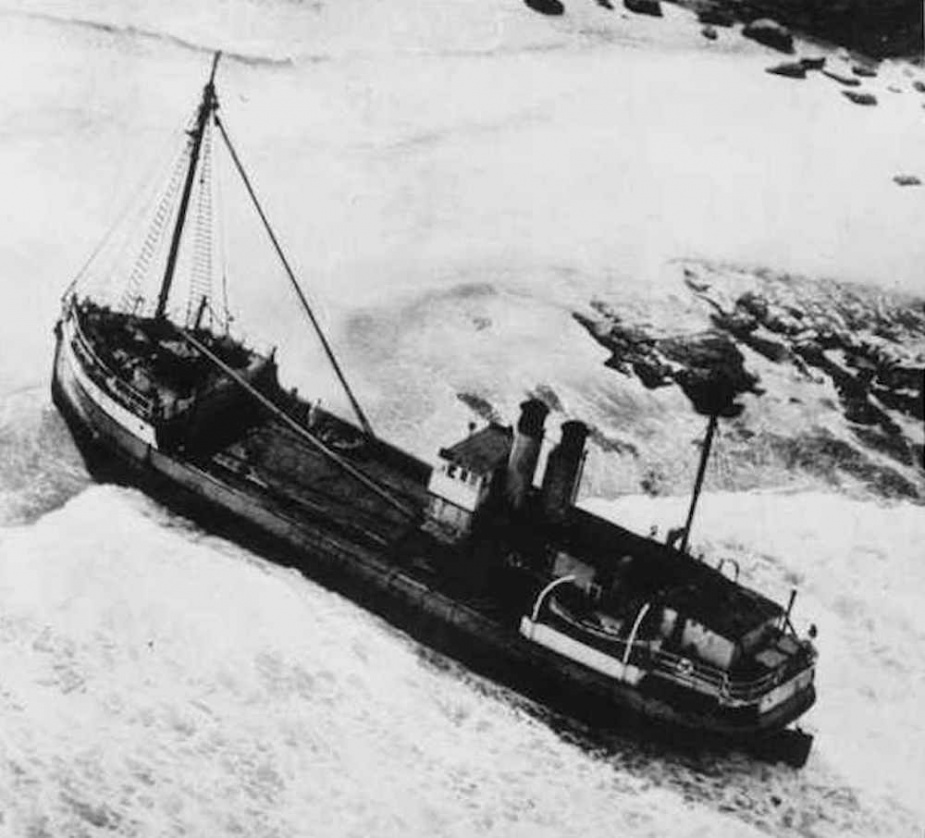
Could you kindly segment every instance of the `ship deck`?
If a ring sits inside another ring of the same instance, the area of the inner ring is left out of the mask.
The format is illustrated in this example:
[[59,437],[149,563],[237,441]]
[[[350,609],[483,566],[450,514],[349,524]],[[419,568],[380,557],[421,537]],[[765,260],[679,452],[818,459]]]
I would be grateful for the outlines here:
[[272,418],[251,427],[240,437],[211,455],[201,466],[222,480],[234,482],[282,511],[307,522],[316,521],[350,536],[381,547],[393,543],[418,521],[426,506],[428,467],[409,458],[388,457],[390,447],[365,439],[332,417],[326,417],[322,427],[313,429],[319,440],[332,449],[348,464],[379,485],[415,515],[406,515],[354,477],[341,466],[290,428]]

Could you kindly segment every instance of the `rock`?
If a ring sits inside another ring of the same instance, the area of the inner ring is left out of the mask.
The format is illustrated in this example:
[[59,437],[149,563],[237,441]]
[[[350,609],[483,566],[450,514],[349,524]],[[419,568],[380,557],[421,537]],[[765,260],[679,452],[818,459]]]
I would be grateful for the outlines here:
[[914,175],[906,174],[895,175],[893,179],[895,183],[901,186],[919,186],[922,182],[920,178]]
[[912,87],[917,91],[921,93],[925,93],[925,82],[918,80],[912,82]]
[[714,326],[739,338],[743,339],[758,327],[758,322],[754,317],[738,308],[731,313],[714,313],[709,316]]
[[740,295],[736,302],[736,307],[743,310],[758,321],[764,321],[768,318],[769,312],[769,304],[767,299],[757,291],[749,290]]
[[673,378],[671,368],[652,356],[635,361],[632,365],[632,370],[647,389],[654,389],[672,384]]
[[902,93],[902,89],[894,85],[889,85],[887,89],[891,92],[899,94]]
[[872,94],[864,92],[860,92],[849,90],[842,90],[843,95],[855,104],[866,106],[873,106],[877,105],[877,98]]
[[538,13],[555,16],[563,14],[565,10],[563,4],[557,0],[524,0],[525,4],[530,8]]
[[706,25],[702,27],[701,32],[704,37],[710,40],[717,40],[718,36],[717,30],[714,26],[710,25]]
[[791,358],[791,350],[786,342],[768,330],[759,328],[755,330],[745,337],[743,341],[751,348],[768,359],[776,363],[780,363]]
[[813,56],[809,57],[801,57],[800,62],[806,70],[821,70],[825,67],[826,60],[826,56]]
[[758,394],[762,392],[758,386],[758,378],[745,369],[743,356],[732,340],[724,334],[712,331],[696,335],[687,335],[682,338],[666,338],[659,342],[659,348],[668,360],[681,366],[674,375],[676,381],[697,411],[705,415],[716,415],[731,418],[741,414],[742,406],[736,402],[738,397],[747,392]]
[[657,17],[662,17],[662,10],[659,0],[624,0],[624,5],[628,10],[638,14],[642,14]]
[[743,35],[757,42],[782,52],[793,53],[793,40],[791,32],[785,27],[770,18],[760,18],[743,27]]
[[731,27],[734,23],[734,18],[725,10],[717,6],[708,6],[698,11],[697,18],[700,23],[710,26]]
[[857,76],[870,78],[878,76],[876,68],[865,64],[854,64],[851,71]]
[[795,78],[804,79],[806,76],[806,68],[799,62],[787,62],[766,68],[766,72],[790,78]]
[[823,69],[822,74],[846,86],[853,87],[860,86],[860,80],[854,77],[846,76],[830,70]]

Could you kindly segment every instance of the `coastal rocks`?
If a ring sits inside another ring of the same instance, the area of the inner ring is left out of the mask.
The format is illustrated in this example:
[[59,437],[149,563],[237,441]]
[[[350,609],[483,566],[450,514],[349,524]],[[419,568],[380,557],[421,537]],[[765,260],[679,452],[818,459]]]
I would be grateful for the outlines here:
[[562,3],[557,0],[524,0],[524,3],[532,10],[542,14],[553,16],[563,15],[565,9]]
[[657,17],[662,17],[662,10],[659,0],[624,0],[624,5],[626,9],[637,14],[642,14]]
[[717,40],[718,36],[717,30],[714,26],[710,25],[704,25],[701,30],[702,35],[709,40]]
[[826,56],[806,56],[800,58],[800,64],[807,70],[823,70],[826,63]]
[[[925,499],[921,430],[925,412],[925,299],[842,283],[690,262],[684,265],[684,283],[691,293],[690,299],[674,298],[668,310],[652,309],[630,298],[617,307],[597,300],[589,313],[572,315],[609,354],[604,364],[652,392],[655,404],[675,402],[669,391],[681,392],[698,413],[727,417],[723,424],[724,486],[754,486],[755,464],[777,481],[816,479],[833,486],[870,489],[885,497]],[[675,475],[675,465],[667,448],[663,460],[646,445],[646,455],[634,465],[638,480],[647,468],[652,474]],[[633,386],[616,403],[632,397]],[[658,418],[644,433],[661,426]],[[651,405],[642,409],[652,417]]]
[[925,93],[925,82],[918,80],[914,80],[912,84],[913,89],[921,93]]
[[778,75],[790,78],[805,79],[807,71],[804,65],[800,62],[786,62],[766,68],[766,72],[771,74]]
[[760,395],[763,391],[758,388],[758,377],[748,372],[744,365],[744,357],[736,345],[720,332],[706,332],[698,335],[670,338],[662,340],[658,348],[679,367],[673,377],[697,411],[703,415],[733,418],[741,414],[743,406],[736,400],[747,392]]
[[859,79],[841,74],[831,70],[823,69],[822,74],[835,81],[845,86],[852,87],[858,87],[861,83]]
[[698,10],[697,15],[697,21],[706,26],[715,27],[731,27],[735,23],[733,16],[727,11],[719,6],[709,5]]
[[804,79],[809,71],[814,71],[823,70],[826,60],[825,56],[802,57],[798,61],[782,63],[766,69],[766,72],[786,77]]
[[742,354],[728,336],[715,329],[691,335],[653,335],[644,327],[628,324],[606,304],[599,301],[591,304],[599,317],[592,318],[576,313],[574,318],[584,326],[595,339],[612,353],[606,364],[626,375],[634,376],[648,389],[676,386],[682,390],[696,410],[705,415],[717,415],[729,418],[739,415],[743,407],[736,400],[745,393],[760,394],[757,377],[746,370]]
[[904,298],[888,301],[881,293],[832,283],[804,284],[791,279],[769,280],[731,297],[695,270],[687,269],[684,278],[689,288],[710,306],[713,326],[774,364],[789,364],[808,382],[827,383],[838,396],[841,412],[856,436],[869,449],[909,467],[915,460],[911,430],[925,418],[925,301]]
[[[813,0],[807,3],[796,0],[764,0],[756,4],[743,3],[738,0],[680,0],[680,4],[696,11],[700,24],[725,25],[720,19],[747,22],[755,17],[767,16],[796,31],[812,36],[817,36],[824,42],[843,45],[862,55],[879,57],[894,56],[903,57],[921,55],[922,21],[922,0]],[[848,54],[848,60],[862,61]]]
[[921,180],[918,176],[907,174],[901,174],[894,176],[893,181],[900,186],[918,186],[922,184]]
[[744,36],[764,45],[785,53],[793,53],[793,38],[791,32],[785,27],[775,21],[768,18],[760,18],[744,26],[742,32]]
[[873,78],[877,76],[877,70],[875,67],[865,64],[856,64],[852,66],[852,72],[857,76],[867,78]]
[[876,106],[878,101],[875,95],[867,92],[862,92],[851,90],[843,90],[842,93],[845,97],[855,104],[863,106]]

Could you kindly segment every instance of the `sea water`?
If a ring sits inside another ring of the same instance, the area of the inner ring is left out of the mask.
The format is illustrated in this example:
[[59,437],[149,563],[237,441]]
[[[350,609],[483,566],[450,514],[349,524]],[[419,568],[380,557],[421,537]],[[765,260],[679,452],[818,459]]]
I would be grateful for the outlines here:
[[[803,722],[817,738],[807,767],[798,771],[739,755],[683,754],[578,728],[445,660],[346,600],[178,518],[132,489],[93,484],[48,398],[57,298],[116,217],[125,196],[194,107],[213,49],[228,52],[218,74],[222,113],[270,214],[377,429],[424,458],[460,437],[473,415],[458,395],[477,395],[509,422],[524,395],[541,387],[561,405],[549,422],[574,415],[633,448],[634,455],[593,450],[582,503],[643,533],[682,522],[702,424],[679,394],[652,394],[602,365],[606,355],[571,317],[597,296],[657,318],[679,307],[678,259],[724,260],[915,291],[922,257],[920,197],[891,183],[893,173],[922,164],[921,102],[885,89],[905,77],[899,64],[882,71],[879,111],[855,110],[815,76],[800,87],[763,74],[768,54],[731,36],[710,48],[686,13],[667,7],[665,21],[629,19],[575,0],[562,20],[542,18],[516,2],[494,4],[221,2],[190,3],[2,3],[0,180],[4,185],[0,299],[0,835],[681,835],[913,836],[922,824],[925,733],[919,712],[925,670],[921,506],[761,468],[750,491],[735,491],[715,466],[691,539],[707,560],[736,559],[744,582],[783,602],[797,588],[795,623],[819,627],[819,701]],[[231,301],[249,338],[277,345],[287,381],[345,410],[279,274],[266,268],[253,220],[241,210],[229,222],[244,255],[228,266]],[[661,497],[644,496],[637,475],[653,463],[666,475]]]

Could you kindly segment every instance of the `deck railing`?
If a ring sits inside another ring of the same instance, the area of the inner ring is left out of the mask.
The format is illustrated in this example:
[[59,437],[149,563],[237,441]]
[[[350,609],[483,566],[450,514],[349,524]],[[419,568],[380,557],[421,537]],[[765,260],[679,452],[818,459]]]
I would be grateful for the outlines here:
[[670,680],[700,688],[704,691],[733,700],[747,702],[757,699],[781,682],[792,667],[785,663],[759,678],[748,680],[731,677],[726,671],[702,662],[692,660],[671,652],[649,648],[644,652],[650,661],[651,667]]
[[78,309],[75,304],[71,309],[70,321],[73,329],[72,346],[86,366],[89,374],[135,415],[147,420],[153,419],[155,412],[153,399],[143,394],[123,380],[114,370],[99,357],[80,326]]
[[635,640],[628,642],[629,638],[606,637],[602,631],[598,639],[610,647],[608,654],[627,663],[657,673],[659,676],[706,694],[716,696],[726,702],[754,702],[787,678],[806,668],[808,663],[801,654],[796,660],[789,659],[761,677],[750,679],[732,677],[727,671],[701,661],[696,661],[679,654],[655,647],[650,640]]

